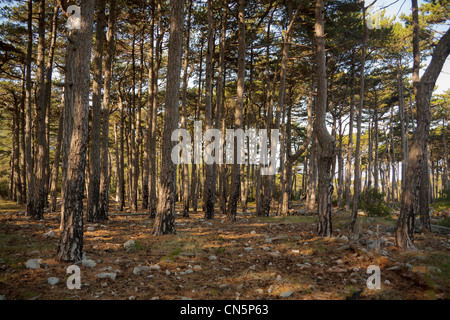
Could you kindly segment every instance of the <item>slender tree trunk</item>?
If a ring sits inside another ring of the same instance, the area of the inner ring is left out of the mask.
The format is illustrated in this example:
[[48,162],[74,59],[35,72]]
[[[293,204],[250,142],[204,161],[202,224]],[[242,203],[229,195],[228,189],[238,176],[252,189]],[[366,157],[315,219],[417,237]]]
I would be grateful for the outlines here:
[[157,160],[156,153],[157,143],[156,139],[157,131],[157,121],[158,99],[158,85],[159,71],[161,60],[161,45],[164,34],[162,31],[161,2],[162,1],[157,0],[155,18],[158,18],[158,30],[156,42],[154,50],[154,55],[155,59],[153,65],[153,97],[152,120],[152,135],[151,139],[149,164],[150,166],[149,203],[149,209],[150,217],[155,217],[156,213],[157,196],[157,185],[156,181],[157,167]]
[[74,78],[74,121],[77,125],[73,128],[70,150],[71,154],[68,164],[67,173],[67,178],[64,185],[65,191],[63,201],[64,213],[63,228],[61,235],[58,251],[58,259],[62,261],[78,261],[82,259],[83,243],[83,208],[84,186],[86,158],[89,105],[89,94],[90,60],[92,44],[94,0],[81,0],[81,30],[73,29],[73,40],[77,51],[75,63],[76,74]]
[[[205,131],[211,129],[213,120],[212,115],[212,84],[213,70],[212,59],[214,47],[213,46],[213,32],[214,28],[213,21],[213,17],[212,0],[208,0],[207,18],[208,24],[207,41],[206,64],[205,93]],[[205,181],[204,185],[205,191],[204,205],[206,210],[205,215],[205,219],[214,219],[215,190],[215,185],[213,175],[214,173],[213,168],[213,164],[209,164],[205,163]],[[211,143],[205,142],[205,149]],[[216,153],[219,150],[215,150]]]
[[13,150],[14,158],[14,180],[15,190],[16,196],[15,194],[15,199],[18,204],[22,204],[23,194],[21,175],[20,168],[20,124],[19,126],[20,120],[20,104],[19,102],[15,104],[13,119],[13,134],[14,146]]
[[[172,132],[177,128],[179,109],[180,76],[181,70],[182,42],[183,31],[182,33],[184,0],[172,0],[171,5],[172,9],[170,23],[170,31],[168,61],[167,79],[165,103],[165,122],[163,134],[162,149],[162,159],[170,159],[172,150],[175,144],[171,139]],[[175,232],[174,218],[175,202],[176,165],[170,161],[167,160],[162,162],[160,178],[160,186],[156,216],[152,234],[156,235],[161,235]]]
[[[192,4],[192,0],[189,0],[188,7],[188,16],[186,29],[185,34],[186,40],[184,53],[183,68],[184,68],[183,73],[182,98],[182,108],[181,119],[180,124],[182,129],[186,129],[187,110],[187,96],[188,74],[188,70],[190,47],[190,28],[191,24]],[[183,217],[189,217],[189,164],[183,163],[182,167],[181,174],[183,213]]]
[[[216,126],[221,128],[221,132],[224,133],[225,131],[225,122],[222,117],[223,113],[225,116],[224,99],[225,57],[226,29],[227,31],[227,10],[228,8],[226,0],[222,0],[222,4],[221,35],[221,39],[219,48],[220,52],[219,63],[219,70],[216,99],[217,103]],[[226,202],[227,198],[226,187],[227,182],[226,175],[226,166],[225,162],[219,165],[219,206],[222,214],[226,214]],[[222,138],[222,144],[223,142],[223,136]],[[225,155],[225,149],[224,151],[224,157]]]
[[354,108],[354,102],[355,70],[354,56],[355,56],[354,50],[352,50],[352,54],[351,77],[350,104],[349,121],[349,133],[346,164],[345,192],[346,204],[346,208],[350,213],[351,207],[350,209],[351,201],[351,191],[352,165],[353,143],[353,130]]
[[100,169],[101,125],[101,109],[102,97],[101,93],[102,83],[103,55],[104,31],[106,23],[105,8],[106,10],[106,0],[97,0],[97,15],[96,28],[93,63],[92,115],[91,144],[89,160],[89,183],[88,187],[86,220],[89,222],[100,222],[99,209],[100,172]]
[[55,157],[52,168],[52,172],[50,188],[51,206],[51,211],[56,213],[57,207],[57,190],[59,171],[59,167],[61,151],[61,147],[63,135],[64,119],[64,111],[62,110],[60,114],[59,121],[57,138],[57,142],[55,152]]
[[55,6],[53,9],[53,13],[51,26],[50,31],[50,40],[48,57],[45,74],[45,104],[47,112],[46,113],[46,125],[47,129],[46,138],[46,149],[44,161],[45,163],[45,177],[44,188],[45,196],[44,194],[46,205],[47,205],[48,200],[48,195],[50,191],[50,179],[51,177],[49,156],[50,146],[49,141],[50,127],[49,123],[51,100],[52,77],[53,67],[54,53],[56,45],[57,30],[58,20],[59,7]]
[[46,143],[46,124],[45,122],[47,109],[45,103],[45,29],[45,0],[40,0],[39,3],[38,38],[37,61],[37,69],[36,80],[37,84],[36,93],[36,148],[35,175],[35,204],[34,209],[31,213],[31,218],[35,220],[43,219],[45,204],[46,206],[45,181],[45,159],[47,150]]
[[354,187],[353,202],[351,218],[350,224],[349,226],[351,231],[353,232],[356,221],[360,195],[361,191],[361,169],[360,171],[361,134],[362,110],[364,106],[364,92],[365,88],[364,81],[365,66],[366,54],[366,46],[368,39],[368,31],[365,18],[366,10],[364,0],[363,2],[363,20],[364,36],[361,51],[360,82],[359,102],[359,106],[357,120],[357,135],[356,139],[355,160],[355,172]]
[[326,127],[327,93],[327,80],[326,69],[324,20],[323,22],[324,0],[317,0],[315,10],[315,39],[316,51],[317,97],[315,109],[315,118],[314,127],[319,143],[321,150],[318,163],[319,178],[318,185],[319,189],[318,214],[318,226],[317,231],[318,235],[328,237],[332,235],[331,209],[333,186],[332,182],[331,169],[332,160],[335,155],[335,143],[328,131]]
[[109,141],[109,122],[111,98],[111,88],[113,72],[113,61],[115,53],[116,8],[116,0],[109,0],[109,13],[106,38],[106,47],[105,66],[104,77],[103,100],[102,137],[101,135],[100,172],[99,207],[99,216],[100,220],[104,220],[108,219],[109,191],[111,175],[111,171],[108,171],[108,157],[109,153],[108,149]]
[[[245,9],[245,0],[239,0],[238,5],[238,40],[238,57],[237,92],[236,106],[234,116],[234,129],[237,130],[242,128],[242,117],[244,92],[245,64],[245,21],[244,17]],[[240,189],[240,165],[237,161],[237,152],[238,152],[236,143],[234,143],[234,161],[232,166],[231,179],[231,186],[228,211],[227,212],[227,221],[232,222],[236,221],[237,202],[239,197]]]
[[142,198],[142,209],[148,209],[150,200],[149,198],[150,158],[151,149],[152,131],[153,104],[154,88],[153,84],[154,82],[154,29],[155,25],[154,8],[154,2],[149,13],[151,17],[150,24],[150,39],[149,58],[148,56],[149,64],[149,68],[148,81],[149,85],[148,94],[148,106],[146,122],[146,133],[144,139],[144,154],[143,175]]
[[375,94],[374,121],[374,133],[375,147],[374,172],[374,186],[378,191],[379,185],[379,172],[378,174],[379,168],[379,153],[378,151],[379,147],[378,126],[378,98],[376,90],[375,89]]

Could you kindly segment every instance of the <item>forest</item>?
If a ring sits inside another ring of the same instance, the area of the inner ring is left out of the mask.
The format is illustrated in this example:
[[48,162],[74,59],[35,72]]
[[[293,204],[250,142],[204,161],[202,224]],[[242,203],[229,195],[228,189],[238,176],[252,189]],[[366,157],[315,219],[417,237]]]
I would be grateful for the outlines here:
[[258,0],[1,0],[0,11],[0,300],[94,300],[99,299],[160,300],[267,300],[450,299],[450,64],[450,0]]

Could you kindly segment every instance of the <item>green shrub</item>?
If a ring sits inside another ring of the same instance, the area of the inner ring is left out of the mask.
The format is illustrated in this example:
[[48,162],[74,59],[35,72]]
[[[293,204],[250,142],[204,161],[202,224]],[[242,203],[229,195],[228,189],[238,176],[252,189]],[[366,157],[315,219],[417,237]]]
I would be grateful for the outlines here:
[[386,204],[384,200],[385,194],[379,191],[375,188],[368,188],[361,193],[360,198],[360,208],[366,212],[370,217],[377,216],[388,216],[391,212],[391,208]]

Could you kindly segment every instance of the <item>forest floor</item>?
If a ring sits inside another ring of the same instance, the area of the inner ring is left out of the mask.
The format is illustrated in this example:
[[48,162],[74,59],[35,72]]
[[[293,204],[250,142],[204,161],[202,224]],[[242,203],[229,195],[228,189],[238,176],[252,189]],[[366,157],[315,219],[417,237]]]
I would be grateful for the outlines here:
[[[450,299],[450,236],[436,233],[417,233],[415,239],[417,251],[405,253],[395,249],[392,228],[396,223],[395,217],[380,218],[358,217],[359,236],[357,241],[349,241],[346,227],[349,217],[347,212],[333,210],[333,237],[326,238],[315,236],[316,217],[298,214],[302,208],[300,204],[294,206],[295,214],[285,217],[256,217],[252,206],[247,214],[238,214],[236,223],[227,223],[220,213],[212,220],[203,220],[203,212],[191,213],[189,219],[176,214],[176,234],[155,237],[151,235],[152,221],[140,211],[126,215],[112,210],[109,220],[99,224],[85,223],[84,248],[86,258],[95,262],[95,267],[79,264],[81,272],[81,289],[68,289],[66,282],[70,274],[65,272],[70,263],[62,263],[55,260],[60,231],[60,213],[47,213],[43,221],[32,221],[26,218],[23,207],[2,200],[0,204],[0,295],[9,300],[38,299],[71,299],[75,300],[116,299],[288,299],[338,300],[347,299]],[[367,270],[370,265],[379,266],[381,271],[381,289],[369,289],[366,283],[371,274]],[[26,268],[28,259],[42,259],[37,269]],[[123,243],[134,239],[134,246],[126,251]],[[53,286],[47,282],[50,277],[57,277],[60,281]],[[113,275],[114,280],[96,276],[102,273]]]

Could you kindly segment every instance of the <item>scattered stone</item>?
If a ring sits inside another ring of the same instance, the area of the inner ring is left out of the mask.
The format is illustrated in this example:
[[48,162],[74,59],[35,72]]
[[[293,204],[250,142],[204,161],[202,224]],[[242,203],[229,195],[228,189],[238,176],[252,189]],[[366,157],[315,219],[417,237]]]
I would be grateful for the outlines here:
[[240,284],[236,289],[240,290],[243,289],[244,285],[245,284]]
[[87,231],[91,232],[95,231],[95,228],[92,226],[91,226],[87,228]]
[[274,251],[276,252],[270,252],[269,254],[274,257],[280,257],[281,255],[279,251]]
[[91,268],[96,266],[97,265],[95,261],[91,260],[82,260],[81,263],[83,266]]
[[255,292],[257,294],[264,294],[264,290],[259,288],[260,289],[256,289]]
[[196,265],[192,268],[196,271],[198,271],[202,269],[203,268],[199,265]]
[[226,290],[230,288],[231,287],[227,284],[221,284],[220,286],[219,284],[219,289],[222,290]]
[[168,270],[165,271],[166,275],[170,275],[172,273]]
[[187,269],[186,271],[185,269],[185,274],[192,274],[193,272],[193,270],[191,269]]
[[301,251],[298,250],[292,250],[292,252],[297,254]]
[[223,271],[227,271],[227,272],[232,270],[229,268],[223,267],[225,268],[222,268]]
[[262,249],[265,251],[270,251],[270,248],[266,246],[265,245]]
[[0,295],[0,300],[6,300],[5,296],[4,295]]
[[126,241],[123,245],[126,251],[132,251],[136,249],[136,245],[134,240],[130,240]]
[[48,284],[50,284],[52,286],[56,285],[59,281],[59,279],[55,277],[49,277],[47,280]]
[[272,293],[274,288],[274,287],[272,284],[268,289],[268,293]]
[[281,292],[280,297],[285,298],[289,297],[294,293],[291,291],[286,291],[282,293]]
[[139,275],[143,272],[150,272],[152,271],[151,266],[138,266],[133,269],[133,274],[138,275]]
[[102,283],[101,284],[102,287],[107,287],[108,285],[108,283],[106,282],[104,282]]
[[41,263],[42,259],[29,259],[26,263],[26,268],[34,269],[38,269],[42,266],[40,266],[40,261]]
[[386,270],[391,271],[392,271],[400,269],[401,268],[397,265],[392,267],[386,269]]
[[130,300],[134,300],[137,298],[135,296],[131,296],[127,299]]
[[209,260],[214,261],[212,260],[217,260],[217,257],[215,255],[211,255],[210,257],[209,255]]
[[192,300],[192,298],[186,297],[182,297],[181,300]]
[[[99,271],[111,271],[112,269],[112,267],[110,266],[108,267],[107,267],[99,269]],[[118,271],[117,269],[116,272]]]
[[150,270],[153,271],[158,271],[160,270],[160,266],[157,264],[155,265],[150,265]]
[[159,300],[159,297],[152,297],[151,300]]
[[317,289],[312,285],[310,285],[306,288],[311,291],[313,291]]
[[53,237],[53,238],[57,236],[55,235],[53,230],[51,230],[44,234],[44,237]]
[[385,280],[384,283],[385,285],[389,285],[392,283],[388,280]]
[[251,247],[245,247],[244,250],[246,251],[250,251],[254,249]]
[[340,259],[339,259],[335,261],[337,262],[335,263],[339,264],[343,264],[343,261]]
[[256,234],[256,231],[253,230],[252,232],[251,230],[251,234]]
[[109,279],[114,281],[116,278],[116,273],[99,273],[101,274],[97,274],[96,277],[102,279]]
[[281,275],[277,275],[276,280],[277,281],[281,281],[282,277],[281,279]]
[[248,268],[251,270],[256,270],[256,265],[253,265]]

